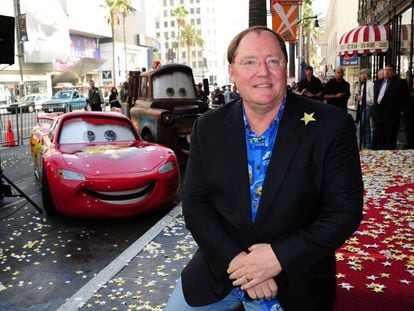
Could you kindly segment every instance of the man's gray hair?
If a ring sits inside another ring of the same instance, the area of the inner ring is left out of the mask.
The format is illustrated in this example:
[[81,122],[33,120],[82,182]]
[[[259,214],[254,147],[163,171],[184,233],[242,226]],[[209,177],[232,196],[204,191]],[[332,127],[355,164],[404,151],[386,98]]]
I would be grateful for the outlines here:
[[370,69],[366,68],[364,68],[360,70],[360,74],[367,74],[369,78],[371,76],[371,72]]

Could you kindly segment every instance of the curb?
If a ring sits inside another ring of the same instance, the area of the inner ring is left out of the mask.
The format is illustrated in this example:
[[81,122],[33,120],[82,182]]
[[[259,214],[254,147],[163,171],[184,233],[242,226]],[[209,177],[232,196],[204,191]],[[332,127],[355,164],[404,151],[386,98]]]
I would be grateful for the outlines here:
[[144,247],[150,242],[169,224],[178,216],[181,214],[182,210],[181,203],[176,206],[165,216],[160,220],[150,229],[103,269],[92,279],[67,300],[64,304],[59,307],[56,311],[76,311],[96,294],[96,292],[122,270],[126,266],[127,266],[134,257],[141,252]]

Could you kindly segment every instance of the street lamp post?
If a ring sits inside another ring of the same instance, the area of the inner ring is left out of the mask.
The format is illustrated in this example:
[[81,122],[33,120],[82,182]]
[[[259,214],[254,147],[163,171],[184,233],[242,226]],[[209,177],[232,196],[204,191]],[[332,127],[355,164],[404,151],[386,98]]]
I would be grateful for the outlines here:
[[20,0],[14,0],[15,19],[16,23],[16,33],[17,45],[18,53],[17,55],[18,59],[20,76],[19,89],[19,95],[21,99],[24,95],[24,83],[22,66],[23,50],[23,42],[21,39],[20,29],[19,25],[20,7]]
[[299,81],[303,78],[302,76],[303,68],[301,67],[305,67],[308,63],[308,58],[306,54],[305,56],[305,37],[303,32],[304,28],[303,21],[311,19],[315,19],[314,24],[314,28],[317,29],[319,28],[319,24],[318,17],[321,14],[316,14],[318,15],[305,17],[299,20],[297,23],[300,24],[300,33],[298,42],[300,46],[298,48],[299,52],[298,61],[299,65],[298,72]]

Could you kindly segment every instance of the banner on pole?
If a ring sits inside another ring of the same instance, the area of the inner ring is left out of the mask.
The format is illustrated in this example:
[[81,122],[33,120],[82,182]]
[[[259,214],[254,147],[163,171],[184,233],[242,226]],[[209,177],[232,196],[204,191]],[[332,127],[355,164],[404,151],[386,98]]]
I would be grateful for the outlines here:
[[[302,1],[288,1],[272,0],[271,6],[272,16],[272,30],[281,35],[283,39],[287,42],[296,42],[296,33],[298,24],[299,4]],[[293,4],[287,4],[291,2]]]

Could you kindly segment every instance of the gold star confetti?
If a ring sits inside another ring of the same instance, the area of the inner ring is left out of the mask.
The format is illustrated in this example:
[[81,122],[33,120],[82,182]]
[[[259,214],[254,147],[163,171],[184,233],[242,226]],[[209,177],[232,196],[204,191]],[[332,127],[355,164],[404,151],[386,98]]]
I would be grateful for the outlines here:
[[299,120],[304,121],[305,125],[306,126],[309,122],[313,121],[317,121],[316,120],[313,116],[314,116],[314,112],[313,112],[309,114],[305,112],[304,113],[304,117]]

